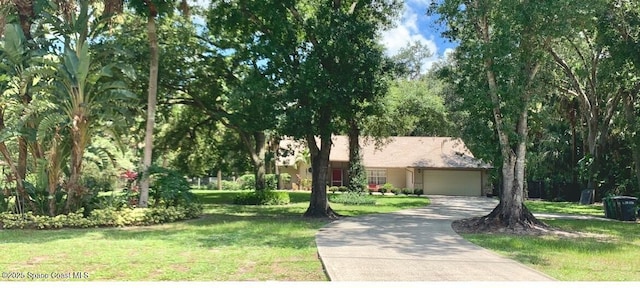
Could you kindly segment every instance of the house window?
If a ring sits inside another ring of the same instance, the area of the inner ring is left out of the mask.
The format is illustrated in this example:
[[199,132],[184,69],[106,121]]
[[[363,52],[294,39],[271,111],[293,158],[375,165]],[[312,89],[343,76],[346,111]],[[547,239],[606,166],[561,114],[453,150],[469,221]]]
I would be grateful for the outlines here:
[[367,170],[368,184],[371,185],[382,185],[386,183],[387,182],[386,175],[386,170],[382,169],[370,169],[372,170]]

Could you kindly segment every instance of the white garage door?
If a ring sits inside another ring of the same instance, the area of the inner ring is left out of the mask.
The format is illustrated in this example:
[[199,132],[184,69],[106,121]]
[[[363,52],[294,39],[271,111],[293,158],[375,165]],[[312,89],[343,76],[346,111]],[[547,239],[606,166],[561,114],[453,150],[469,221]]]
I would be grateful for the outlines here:
[[423,184],[425,194],[438,195],[465,196],[481,196],[481,189],[482,183],[480,171],[462,171],[440,170],[427,170],[423,172]]

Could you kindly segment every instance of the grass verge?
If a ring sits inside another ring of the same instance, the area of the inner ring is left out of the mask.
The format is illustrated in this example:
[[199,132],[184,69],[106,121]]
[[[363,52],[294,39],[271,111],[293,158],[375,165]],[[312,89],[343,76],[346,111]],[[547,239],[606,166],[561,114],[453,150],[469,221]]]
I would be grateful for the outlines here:
[[[204,204],[204,216],[195,220],[145,227],[90,229],[69,229],[38,231],[34,230],[0,230],[0,270],[4,272],[14,272],[23,278],[4,278],[0,281],[64,280],[97,281],[236,281],[247,280],[264,281],[268,280],[289,281],[327,281],[317,254],[314,237],[318,229],[328,222],[300,217],[308,206],[309,193],[290,193],[292,204],[279,206],[247,206],[231,205],[235,192],[195,191]],[[377,206],[354,206],[331,204],[339,213],[352,216],[373,213],[382,213],[428,205],[428,199],[424,198],[400,196],[378,196]],[[57,278],[61,275],[84,276],[80,278]],[[70,272],[81,272],[87,274],[70,274]]]
[[[561,281],[638,281],[640,277],[640,241],[640,224],[636,222],[628,222],[597,220],[590,220],[542,219],[546,223],[561,230],[581,233],[582,237],[534,236],[523,236],[492,234],[462,234],[464,238],[480,246],[494,251],[531,267]],[[535,201],[533,206],[529,201],[526,205],[535,213],[561,213],[581,215],[603,216],[602,207],[595,205],[582,205],[567,203]]]
[[571,202],[554,202],[533,200],[525,201],[525,205],[534,213],[549,213],[562,214],[583,215],[600,217],[604,217],[604,211],[602,203],[597,203],[589,205],[580,205],[579,203]]

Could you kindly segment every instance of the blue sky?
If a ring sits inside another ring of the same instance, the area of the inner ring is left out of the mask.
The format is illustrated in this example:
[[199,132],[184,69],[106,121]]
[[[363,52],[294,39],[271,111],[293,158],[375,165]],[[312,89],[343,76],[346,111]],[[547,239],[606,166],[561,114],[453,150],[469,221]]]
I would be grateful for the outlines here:
[[401,17],[397,20],[395,28],[382,32],[382,43],[387,49],[388,55],[394,55],[400,48],[404,47],[410,42],[418,41],[430,48],[434,55],[430,58],[425,60],[426,68],[430,67],[435,61],[444,57],[444,55],[452,51],[456,45],[441,37],[442,28],[436,24],[437,16],[427,16],[426,12],[432,0],[406,0]]
[[[441,37],[442,29],[435,22],[437,16],[427,16],[426,12],[430,4],[434,0],[405,0],[404,10],[392,29],[382,32],[382,43],[387,49],[387,54],[391,56],[396,54],[400,48],[405,47],[410,42],[418,41],[430,48],[433,56],[425,60],[425,69],[428,69],[433,63],[442,58],[454,49],[456,45]],[[210,4],[209,0],[190,0],[191,3],[197,5],[206,7]]]

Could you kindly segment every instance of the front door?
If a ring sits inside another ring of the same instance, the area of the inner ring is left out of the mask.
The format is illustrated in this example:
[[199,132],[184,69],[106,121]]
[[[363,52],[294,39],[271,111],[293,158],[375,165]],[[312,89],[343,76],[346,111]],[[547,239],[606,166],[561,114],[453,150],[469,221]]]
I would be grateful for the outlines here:
[[343,178],[342,169],[338,168],[333,168],[332,171],[331,186],[343,186]]

